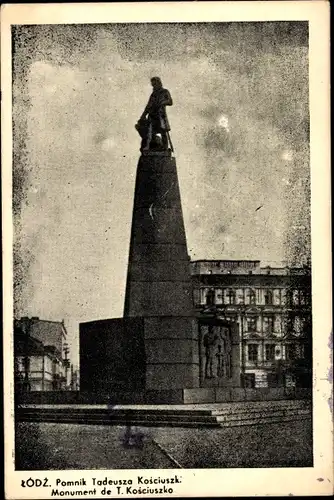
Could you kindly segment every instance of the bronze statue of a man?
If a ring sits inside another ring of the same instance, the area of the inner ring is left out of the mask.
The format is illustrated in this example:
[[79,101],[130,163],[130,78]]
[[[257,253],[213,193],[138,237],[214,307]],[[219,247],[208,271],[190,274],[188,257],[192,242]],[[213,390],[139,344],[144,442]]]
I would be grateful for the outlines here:
[[159,134],[161,135],[162,145],[163,149],[168,149],[168,138],[170,127],[166,111],[166,106],[171,106],[173,102],[169,91],[163,87],[160,77],[153,77],[151,80],[153,91],[145,108],[136,126],[139,133],[145,128],[145,124],[147,124],[146,145],[142,148],[145,150],[149,149],[151,141]]

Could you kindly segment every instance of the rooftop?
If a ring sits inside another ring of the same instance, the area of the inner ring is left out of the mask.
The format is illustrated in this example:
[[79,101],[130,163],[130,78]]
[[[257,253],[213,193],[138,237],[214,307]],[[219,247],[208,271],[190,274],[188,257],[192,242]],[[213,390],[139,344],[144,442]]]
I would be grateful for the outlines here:
[[64,325],[64,321],[43,320],[38,317],[21,317],[21,320],[16,320],[17,324],[22,326],[29,323],[30,333],[31,336],[39,338],[42,336],[47,336],[51,337],[56,336],[60,333],[65,340],[67,333]]
[[271,275],[275,276],[286,275],[292,275],[290,274],[299,275],[310,274],[310,269],[306,266],[301,267],[277,266],[274,267],[270,266],[265,266],[261,267],[261,260],[204,260],[199,260],[191,261],[191,272],[193,275],[200,274],[234,274],[243,275],[247,274],[260,275]]

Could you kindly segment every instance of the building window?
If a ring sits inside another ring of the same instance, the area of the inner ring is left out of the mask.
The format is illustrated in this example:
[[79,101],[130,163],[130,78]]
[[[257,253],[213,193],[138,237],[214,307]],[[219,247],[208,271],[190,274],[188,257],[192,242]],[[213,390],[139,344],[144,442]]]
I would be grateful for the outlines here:
[[30,372],[31,368],[31,367],[33,364],[28,356],[24,356],[22,359],[22,364],[24,372],[26,373]]
[[215,304],[219,305],[223,304],[223,298],[222,289],[215,289]]
[[294,317],[290,316],[285,319],[286,327],[286,331],[285,333],[289,335],[293,333],[294,329]]
[[265,347],[265,360],[267,361],[271,361],[275,360],[275,345],[273,344],[266,344]]
[[215,297],[215,291],[212,289],[211,289],[207,291],[206,298],[206,304],[207,306],[211,306],[214,305]]
[[279,289],[275,289],[273,293],[273,303],[276,305],[280,305],[281,301],[280,295],[280,291]]
[[307,294],[304,289],[296,289],[291,292],[290,293],[290,304],[292,304],[295,306],[300,306],[307,305],[308,301],[307,296]]
[[300,305],[306,305],[307,303],[305,291],[301,289],[300,291],[300,295],[299,297],[300,301]]
[[248,317],[246,318],[247,324],[247,331],[250,332],[256,332],[257,318],[255,317]]
[[271,290],[266,290],[265,293],[264,297],[265,303],[265,305],[272,305],[273,303],[273,295]]
[[274,331],[277,333],[281,333],[282,330],[281,325],[281,317],[278,315],[276,315],[274,321]]
[[301,335],[303,331],[303,322],[301,318],[302,317],[296,316],[294,322],[294,333],[297,335]]
[[237,305],[238,304],[244,304],[245,302],[245,293],[244,289],[238,289],[236,292]]
[[298,356],[300,359],[304,359],[305,355],[305,352],[304,345],[300,344],[299,346],[298,344],[297,353],[298,351]]
[[207,288],[201,288],[200,291],[200,300],[201,305],[202,305],[206,304],[206,300],[207,294],[209,289]]
[[248,347],[248,361],[255,362],[257,362],[258,358],[258,344],[248,344],[247,349]]
[[248,292],[249,304],[254,305],[256,304],[256,294],[254,290],[250,289]]
[[293,295],[291,290],[287,290],[286,295],[286,304],[287,306],[291,306],[293,301]]
[[283,358],[283,354],[282,345],[276,345],[275,348],[275,359],[277,360],[281,360]]
[[229,289],[227,292],[227,303],[230,305],[235,304],[236,295],[234,290]]
[[263,320],[264,332],[269,334],[273,332],[274,330],[274,317],[272,316],[267,316],[269,317],[264,317]]
[[300,291],[296,289],[295,291],[294,289],[292,293],[293,305],[298,306],[300,303],[299,292]]
[[289,360],[293,360],[297,359],[297,352],[296,345],[294,344],[287,344],[286,347],[286,359]]
[[303,359],[305,355],[304,349],[304,345],[302,344],[296,343],[286,344],[285,349],[286,355],[286,359],[291,361],[299,359]]

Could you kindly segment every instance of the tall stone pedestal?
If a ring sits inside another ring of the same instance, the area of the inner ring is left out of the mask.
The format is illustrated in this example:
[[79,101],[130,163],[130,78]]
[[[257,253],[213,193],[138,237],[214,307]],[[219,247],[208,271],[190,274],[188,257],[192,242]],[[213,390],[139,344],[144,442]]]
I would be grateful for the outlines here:
[[239,341],[236,330],[227,323],[214,318],[209,321],[195,317],[193,306],[192,287],[175,158],[167,153],[149,153],[140,157],[137,170],[124,313],[124,318],[94,321],[80,324],[80,356],[81,390],[89,396],[93,395],[113,402],[164,404],[212,402],[230,399],[229,390],[239,384]]
[[173,389],[199,386],[198,334],[193,312],[192,286],[190,278],[190,272],[177,172],[175,159],[168,152],[143,155],[139,158],[135,190],[129,259],[124,312],[124,317],[142,317],[144,321],[144,333],[146,357],[146,389]]

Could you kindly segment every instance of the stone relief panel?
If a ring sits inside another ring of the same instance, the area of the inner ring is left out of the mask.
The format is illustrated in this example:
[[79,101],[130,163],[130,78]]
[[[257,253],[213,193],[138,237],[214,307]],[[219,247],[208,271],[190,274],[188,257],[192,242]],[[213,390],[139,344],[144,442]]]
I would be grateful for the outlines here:
[[231,330],[229,327],[220,325],[209,325],[201,324],[200,329],[200,379],[207,387],[211,385],[215,386],[220,385],[224,386],[224,380],[232,378],[232,341]]

